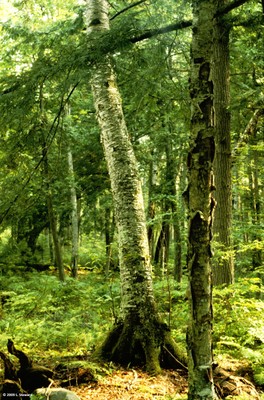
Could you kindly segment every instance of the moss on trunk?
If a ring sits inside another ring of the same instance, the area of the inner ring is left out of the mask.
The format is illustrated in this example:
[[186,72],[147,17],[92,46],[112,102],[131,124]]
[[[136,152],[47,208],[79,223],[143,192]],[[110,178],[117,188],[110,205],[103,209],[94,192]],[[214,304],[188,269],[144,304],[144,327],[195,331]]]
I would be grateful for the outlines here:
[[[185,353],[176,345],[166,324],[156,320],[146,324],[146,326],[139,325],[127,320],[126,322],[120,322],[113,327],[101,347],[97,350],[95,354],[103,359],[117,363],[124,366],[138,366],[146,369],[151,374],[158,374],[162,368],[182,369],[186,370],[187,359]],[[152,324],[152,330],[150,330],[151,326]]]

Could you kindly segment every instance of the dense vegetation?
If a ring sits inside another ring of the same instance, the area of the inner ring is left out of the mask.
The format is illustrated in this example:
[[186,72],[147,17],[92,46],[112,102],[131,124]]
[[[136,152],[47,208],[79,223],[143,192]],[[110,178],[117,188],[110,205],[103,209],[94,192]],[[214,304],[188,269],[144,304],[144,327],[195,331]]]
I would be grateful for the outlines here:
[[[96,269],[92,272],[84,272],[78,280],[68,277],[65,284],[61,284],[53,273],[28,272],[23,274],[2,276],[0,283],[5,302],[1,311],[1,341],[0,345],[4,350],[8,338],[13,337],[19,345],[23,349],[36,360],[48,360],[52,358],[58,360],[64,356],[89,355],[102,340],[118,314],[120,299],[120,292],[118,276],[115,272],[106,278],[100,269]],[[240,279],[233,288],[215,289],[214,296],[214,348],[215,360],[224,364],[232,359],[240,361],[241,371],[246,371],[260,387],[264,387],[264,370],[263,321],[264,305],[260,298],[260,291],[257,278]],[[155,291],[157,298],[159,311],[164,317],[181,347],[185,349],[185,341],[187,318],[186,281],[183,282],[181,288],[175,284],[174,277],[170,276],[161,280],[155,279]]]
[[[5,348],[7,339],[12,338],[32,356],[49,358],[61,355],[86,355],[99,346],[119,317],[121,294],[119,271],[120,246],[109,177],[89,81],[95,68],[109,58],[116,74],[126,123],[136,157],[143,189],[154,290],[158,311],[180,347],[184,352],[188,317],[188,229],[188,189],[190,150],[190,121],[194,121],[191,104],[196,90],[190,91],[192,66],[190,48],[192,37],[192,2],[179,1],[172,5],[170,1],[110,2],[110,32],[87,37],[85,3],[71,1],[29,1],[6,2],[0,5],[0,35],[2,46],[0,52],[0,280],[1,299],[0,320],[0,349]],[[263,69],[263,1],[226,2],[235,5],[227,11],[218,8],[219,23],[228,28],[230,91],[226,108],[230,117],[231,209],[228,244],[223,244],[215,224],[213,244],[213,272],[215,277],[225,264],[232,270],[230,281],[216,278],[213,293],[214,316],[213,349],[215,359],[222,363],[231,358],[240,360],[256,383],[263,389],[264,384],[263,225]]]

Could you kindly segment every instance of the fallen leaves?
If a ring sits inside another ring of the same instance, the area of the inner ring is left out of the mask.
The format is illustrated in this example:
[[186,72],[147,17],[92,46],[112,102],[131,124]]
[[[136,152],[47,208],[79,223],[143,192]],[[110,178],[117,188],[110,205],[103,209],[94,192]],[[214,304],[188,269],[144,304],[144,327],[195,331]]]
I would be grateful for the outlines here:
[[183,398],[187,391],[187,383],[186,378],[182,376],[176,371],[165,371],[161,375],[153,377],[139,370],[118,370],[109,375],[104,377],[95,385],[82,385],[78,387],[72,387],[71,390],[75,392],[80,398],[82,400],[142,400],[171,398],[178,399]]

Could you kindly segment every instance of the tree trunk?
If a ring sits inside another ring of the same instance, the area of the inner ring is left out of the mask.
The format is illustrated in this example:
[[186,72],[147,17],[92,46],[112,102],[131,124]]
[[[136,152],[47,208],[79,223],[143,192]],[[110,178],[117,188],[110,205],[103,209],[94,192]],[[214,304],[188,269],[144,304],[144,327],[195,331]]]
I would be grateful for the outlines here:
[[214,201],[212,197],[213,184],[212,179],[212,166],[215,152],[214,135],[213,94],[213,87],[211,79],[211,69],[213,18],[215,11],[215,0],[197,1],[193,1],[193,27],[192,32],[190,94],[192,103],[191,124],[191,144],[188,154],[188,187],[185,194],[188,206],[189,229],[188,236],[188,252],[189,294],[189,323],[187,335],[189,385],[188,400],[210,400],[215,398],[212,369],[212,294],[211,281],[211,242],[212,214],[214,207]]
[[56,268],[58,269],[60,281],[65,281],[65,275],[63,263],[61,247],[58,233],[57,228],[57,221],[53,206],[53,203],[51,189],[49,184],[49,180],[48,163],[47,154],[45,154],[43,158],[44,171],[44,175],[46,179],[46,187],[47,185],[46,193],[47,205],[49,217],[50,227],[53,240],[55,263]]
[[79,247],[79,226],[78,215],[77,198],[75,184],[74,170],[72,153],[70,149],[68,149],[68,161],[70,181],[71,206],[72,208],[71,216],[72,234],[72,243],[71,266],[71,273],[74,278],[77,278],[78,274],[78,259],[79,253],[78,255]]
[[[216,205],[213,228],[215,240],[219,249],[223,255],[216,259],[213,265],[213,285],[224,284],[228,285],[234,283],[234,264],[231,246],[232,200],[231,161],[231,143],[230,116],[229,105],[230,89],[229,85],[230,75],[229,50],[229,27],[225,21],[225,17],[215,18],[213,34],[213,48],[214,52],[213,56],[212,71],[214,90],[215,133],[216,143],[216,150],[214,164],[215,183],[216,189],[215,193]],[[220,1],[216,1],[217,7],[221,7],[226,1]]]
[[[145,363],[148,372],[157,373],[160,369],[160,351],[162,346],[172,349],[173,343],[168,333],[166,326],[160,322],[156,308],[153,292],[148,242],[143,199],[140,177],[138,173],[137,164],[127,130],[122,109],[120,96],[111,64],[110,57],[97,63],[92,73],[91,82],[97,116],[101,131],[101,136],[110,177],[118,235],[122,301],[121,306],[121,319],[117,326],[111,331],[101,349],[101,355],[124,365]],[[89,0],[87,4],[87,32],[90,37],[109,29],[108,4],[106,0]]]
[[107,276],[108,275],[110,270],[113,265],[112,252],[112,244],[114,236],[114,218],[112,214],[113,214],[111,208],[108,206],[106,206],[105,211],[105,221],[104,225],[105,229],[105,238],[106,258],[105,275]]
[[168,228],[167,259],[167,263],[169,259],[170,231],[170,225],[173,225],[174,239],[174,276],[178,283],[181,281],[182,270],[181,257],[182,253],[181,244],[181,235],[179,223],[178,208],[176,188],[176,181],[178,168],[176,163],[175,156],[173,150],[173,145],[171,136],[174,129],[169,125],[169,133],[167,138],[166,149],[166,180],[165,193],[164,193],[166,197],[165,202],[165,210],[166,214],[171,213],[171,216],[167,215],[166,216]]
[[182,240],[181,236],[180,223],[178,215],[178,209],[175,203],[172,210],[174,217],[173,232],[174,230],[174,279],[179,283],[181,282],[182,278]]
[[149,163],[149,168],[148,189],[148,207],[147,211],[148,221],[148,226],[147,230],[148,234],[148,238],[149,248],[151,261],[151,263],[154,258],[155,238],[154,224],[155,212],[156,212],[155,207],[154,197],[155,191],[155,178],[156,178],[154,162],[154,151],[152,151],[151,155],[151,159]]
[[65,274],[62,256],[61,246],[57,229],[57,220],[53,205],[52,191],[50,185],[49,167],[48,156],[48,147],[46,142],[45,131],[44,133],[46,122],[44,112],[43,96],[42,87],[40,87],[40,108],[42,119],[42,125],[41,130],[42,138],[42,150],[43,168],[44,180],[46,184],[46,197],[49,219],[51,232],[53,240],[55,260],[55,264],[58,270],[59,274],[59,278],[62,283],[65,279]]
[[261,243],[261,215],[262,217],[261,208],[261,200],[259,180],[260,164],[259,156],[259,152],[257,149],[258,140],[257,137],[257,130],[256,128],[250,139],[250,145],[252,146],[249,150],[249,164],[248,168],[249,182],[250,195],[251,211],[252,224],[254,227],[252,238],[252,242],[256,242],[256,248],[252,249],[252,268],[257,274],[260,280],[260,286],[261,288],[263,279],[262,260],[262,252],[261,245],[257,243]]

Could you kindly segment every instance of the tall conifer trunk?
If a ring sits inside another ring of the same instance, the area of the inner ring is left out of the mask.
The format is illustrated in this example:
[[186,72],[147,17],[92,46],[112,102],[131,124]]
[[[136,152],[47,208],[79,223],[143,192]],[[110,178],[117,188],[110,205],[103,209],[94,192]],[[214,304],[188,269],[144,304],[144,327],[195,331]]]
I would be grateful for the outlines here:
[[61,247],[60,240],[57,228],[57,221],[56,214],[54,210],[53,203],[52,189],[50,185],[49,161],[48,158],[48,147],[45,136],[46,118],[45,114],[44,107],[43,86],[41,84],[40,91],[40,100],[39,98],[40,105],[41,119],[42,117],[41,128],[42,151],[43,167],[43,172],[46,188],[46,197],[49,219],[51,235],[52,235],[54,250],[55,261],[55,265],[58,270],[59,276],[60,281],[65,281],[65,274],[63,262],[62,251]]
[[[230,92],[229,82],[230,78],[229,45],[229,32],[230,28],[225,20],[226,17],[217,17],[214,22],[213,38],[214,40],[213,47],[214,53],[212,67],[212,73],[214,88],[214,102],[215,118],[216,140],[216,151],[214,163],[215,184],[216,188],[215,194],[216,204],[213,229],[215,240],[221,251],[226,253],[215,262],[213,264],[213,284],[230,284],[234,282],[234,265],[231,247],[232,200],[231,163],[231,136],[229,102]],[[217,7],[221,7],[226,0],[216,1]]]
[[[110,57],[103,60],[98,61],[92,72],[91,82],[96,112],[101,131],[101,137],[110,178],[118,233],[122,304],[120,321],[110,333],[101,349],[101,354],[109,359],[126,365],[141,362],[145,363],[149,372],[156,373],[160,371],[160,352],[163,345],[173,351],[173,344],[169,336],[166,326],[160,322],[154,300],[147,233],[143,198],[140,178],[134,153],[125,122],[121,104],[121,100],[112,66]],[[87,5],[87,32],[90,37],[109,30],[108,5],[107,0],[88,0]]]
[[213,184],[212,177],[212,171],[215,149],[214,136],[213,87],[211,73],[212,40],[213,26],[213,17],[215,13],[215,0],[195,0],[193,4],[193,27],[192,32],[191,59],[190,93],[192,103],[191,124],[191,143],[188,155],[188,187],[185,195],[188,206],[189,229],[188,240],[189,306],[190,315],[187,336],[189,384],[188,400],[211,400],[215,397],[214,390],[212,368],[212,300],[211,277],[211,246],[212,214],[214,207],[214,201],[212,197]]

